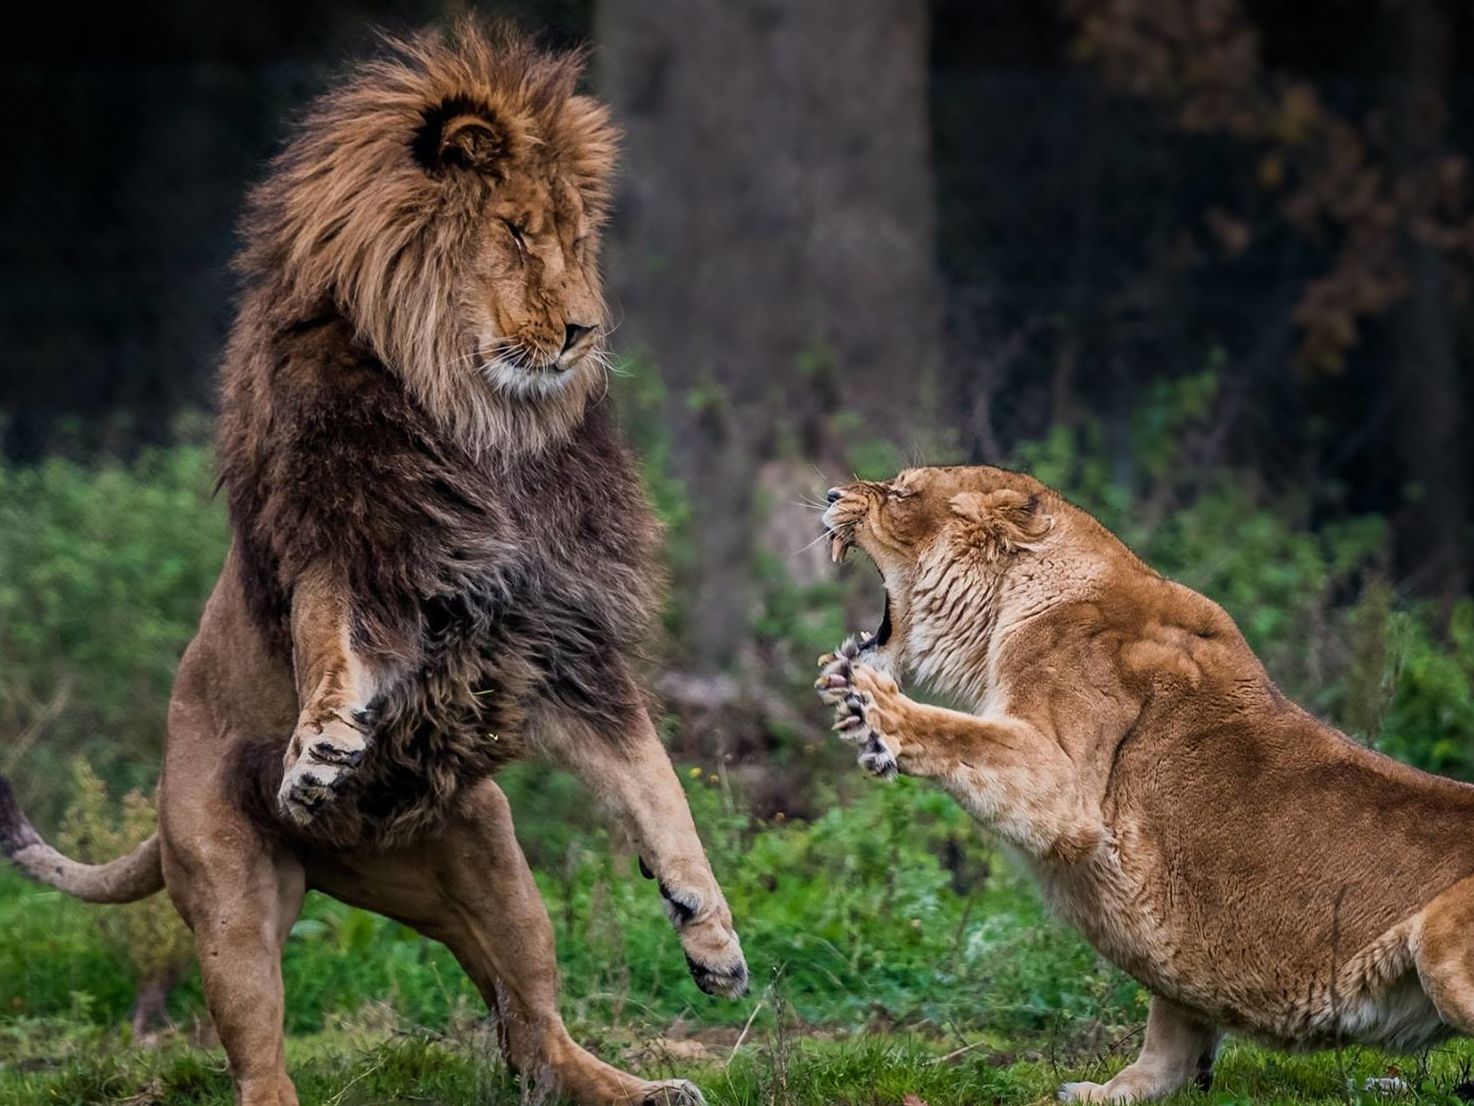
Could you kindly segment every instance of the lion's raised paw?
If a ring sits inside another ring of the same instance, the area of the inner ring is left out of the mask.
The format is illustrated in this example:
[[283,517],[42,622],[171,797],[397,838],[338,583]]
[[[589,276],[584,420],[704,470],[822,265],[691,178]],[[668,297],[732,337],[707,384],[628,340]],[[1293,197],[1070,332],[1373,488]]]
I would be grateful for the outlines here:
[[289,756],[278,793],[278,807],[283,818],[301,827],[309,826],[319,813],[345,788],[363,759],[368,747],[367,736],[355,727],[334,717],[320,724],[313,723],[307,732],[300,730],[290,743],[296,757]]

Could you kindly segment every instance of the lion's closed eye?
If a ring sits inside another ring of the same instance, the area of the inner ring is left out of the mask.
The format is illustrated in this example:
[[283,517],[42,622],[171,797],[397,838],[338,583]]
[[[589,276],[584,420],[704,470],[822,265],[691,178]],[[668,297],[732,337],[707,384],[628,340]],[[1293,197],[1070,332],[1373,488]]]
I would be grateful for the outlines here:
[[509,233],[520,255],[526,255],[528,247],[525,230],[514,221],[505,218],[500,220]]

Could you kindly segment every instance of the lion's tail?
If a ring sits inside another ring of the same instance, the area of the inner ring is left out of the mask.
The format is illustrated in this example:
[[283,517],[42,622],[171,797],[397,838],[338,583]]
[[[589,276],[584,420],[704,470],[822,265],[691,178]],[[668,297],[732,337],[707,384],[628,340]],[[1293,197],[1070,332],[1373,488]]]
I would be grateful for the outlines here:
[[66,857],[44,841],[22,812],[6,779],[0,775],[0,851],[19,869],[31,878],[88,902],[99,903],[126,903],[141,899],[158,891],[164,886],[159,838],[156,831],[129,853],[106,863],[90,865]]

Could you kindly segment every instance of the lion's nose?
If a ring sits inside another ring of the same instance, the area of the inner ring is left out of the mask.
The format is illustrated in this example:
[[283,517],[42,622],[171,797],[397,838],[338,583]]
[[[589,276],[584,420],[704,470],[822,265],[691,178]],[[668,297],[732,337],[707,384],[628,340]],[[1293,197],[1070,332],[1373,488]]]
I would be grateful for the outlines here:
[[827,502],[831,504],[836,503],[842,497],[843,493],[841,489],[837,488],[830,488],[827,493]]
[[591,326],[574,323],[567,323],[565,329],[565,340],[561,351],[566,353],[576,345],[586,335],[595,329]]

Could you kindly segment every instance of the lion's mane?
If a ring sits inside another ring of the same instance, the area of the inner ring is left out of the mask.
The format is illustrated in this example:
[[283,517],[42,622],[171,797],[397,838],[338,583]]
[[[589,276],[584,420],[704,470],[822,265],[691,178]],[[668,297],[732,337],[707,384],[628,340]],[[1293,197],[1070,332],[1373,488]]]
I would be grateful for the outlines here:
[[485,189],[498,183],[467,174],[427,171],[426,145],[438,124],[462,111],[497,121],[513,173],[553,173],[578,190],[591,217],[600,223],[607,211],[618,138],[602,103],[574,91],[584,62],[580,53],[547,54],[508,27],[461,20],[448,34],[428,32],[410,40],[387,40],[384,56],[360,65],[345,83],[320,97],[248,199],[236,267],[247,286],[290,315],[331,302],[403,380],[425,410],[453,429],[471,449],[536,444],[567,431],[587,400],[588,382],[536,407],[477,387],[466,369],[472,353],[456,312],[482,224]]
[[[444,817],[459,789],[523,750],[529,720],[540,711],[565,712],[613,741],[626,732],[642,701],[630,668],[658,601],[657,529],[601,393],[572,389],[540,401],[503,395],[464,363],[452,319],[482,181],[428,172],[415,148],[428,125],[468,104],[513,126],[507,132],[582,193],[586,209],[604,205],[614,139],[602,109],[574,92],[577,59],[546,56],[504,31],[485,33],[463,23],[452,36],[398,45],[318,103],[249,203],[240,266],[247,286],[225,361],[218,440],[223,485],[228,489],[238,576],[254,625],[278,656],[289,657],[292,587],[310,567],[325,566],[350,594],[354,649],[397,677],[372,709],[373,745],[344,799],[313,825],[312,836],[334,843],[403,841]],[[259,799],[273,796],[284,733],[243,759],[239,770]]]

